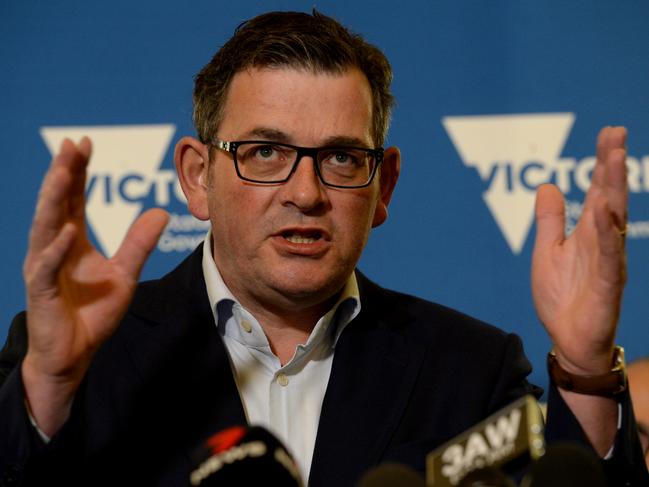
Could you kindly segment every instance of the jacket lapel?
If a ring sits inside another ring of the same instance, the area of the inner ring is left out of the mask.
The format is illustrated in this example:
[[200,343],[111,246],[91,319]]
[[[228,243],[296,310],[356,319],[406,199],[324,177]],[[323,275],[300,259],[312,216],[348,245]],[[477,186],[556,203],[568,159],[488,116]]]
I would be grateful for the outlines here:
[[336,346],[332,370],[322,409],[309,481],[310,487],[338,485],[343,485],[351,479],[358,479],[364,471],[379,463],[403,414],[423,359],[424,349],[421,345],[408,341],[400,331],[400,323],[408,319],[406,309],[386,309],[384,291],[358,273],[359,288],[361,292],[362,311],[356,319],[346,327]]
[[131,336],[128,348],[143,380],[154,382],[149,388],[154,391],[162,391],[156,399],[164,405],[168,425],[170,420],[179,424],[170,426],[178,437],[178,446],[185,449],[188,457],[199,444],[212,434],[234,425],[246,425],[246,419],[244,410],[232,372],[226,349],[218,333],[210,307],[202,271],[202,245],[177,268],[159,281],[142,285],[130,311],[140,322],[138,336]]

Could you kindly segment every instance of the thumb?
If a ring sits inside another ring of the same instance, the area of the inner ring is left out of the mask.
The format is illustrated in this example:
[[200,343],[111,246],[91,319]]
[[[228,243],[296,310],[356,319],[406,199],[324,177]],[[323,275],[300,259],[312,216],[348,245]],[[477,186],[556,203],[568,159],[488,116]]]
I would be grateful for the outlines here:
[[136,281],[146,260],[154,248],[170,217],[167,212],[158,208],[153,208],[140,215],[131,227],[115,255],[113,259],[120,267],[124,269],[125,273],[134,280]]

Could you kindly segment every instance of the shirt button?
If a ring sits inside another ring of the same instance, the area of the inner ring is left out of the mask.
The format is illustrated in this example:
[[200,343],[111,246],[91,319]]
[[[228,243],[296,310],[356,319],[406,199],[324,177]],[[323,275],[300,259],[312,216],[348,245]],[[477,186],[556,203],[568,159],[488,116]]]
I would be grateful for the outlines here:
[[244,330],[248,333],[251,333],[252,329],[252,327],[251,323],[247,320],[245,320],[245,319],[241,321],[241,325]]
[[281,373],[277,376],[277,379],[278,383],[282,386],[287,386],[289,382],[289,380],[287,376],[285,374]]

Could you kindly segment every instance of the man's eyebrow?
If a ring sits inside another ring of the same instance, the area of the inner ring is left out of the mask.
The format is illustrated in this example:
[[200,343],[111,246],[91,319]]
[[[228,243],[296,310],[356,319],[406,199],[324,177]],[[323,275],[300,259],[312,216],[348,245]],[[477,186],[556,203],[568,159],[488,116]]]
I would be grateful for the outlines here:
[[265,127],[257,127],[248,132],[245,133],[243,137],[249,139],[260,138],[261,140],[265,140],[282,143],[291,143],[291,137],[287,134],[279,130]]
[[[246,139],[250,139],[259,138],[263,140],[290,144],[294,142],[293,138],[283,131],[266,127],[257,127],[245,133],[242,137]],[[367,147],[368,145],[366,141],[360,138],[351,136],[336,135],[334,136],[327,137],[320,146],[332,146],[355,147]]]
[[338,146],[361,147],[369,147],[366,141],[356,137],[344,136],[333,136],[325,139],[323,146]]

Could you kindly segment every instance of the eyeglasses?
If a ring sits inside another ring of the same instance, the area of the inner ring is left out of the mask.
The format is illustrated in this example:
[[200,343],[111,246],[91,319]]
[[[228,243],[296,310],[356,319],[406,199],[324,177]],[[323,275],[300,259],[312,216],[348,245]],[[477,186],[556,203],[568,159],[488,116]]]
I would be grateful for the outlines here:
[[223,141],[215,138],[210,141],[216,148],[232,153],[238,177],[246,181],[263,184],[278,184],[285,183],[295,171],[302,157],[307,156],[313,159],[317,175],[324,185],[337,188],[362,188],[370,184],[383,158],[383,148],[372,149],[366,148],[337,146],[309,148],[268,141]]

